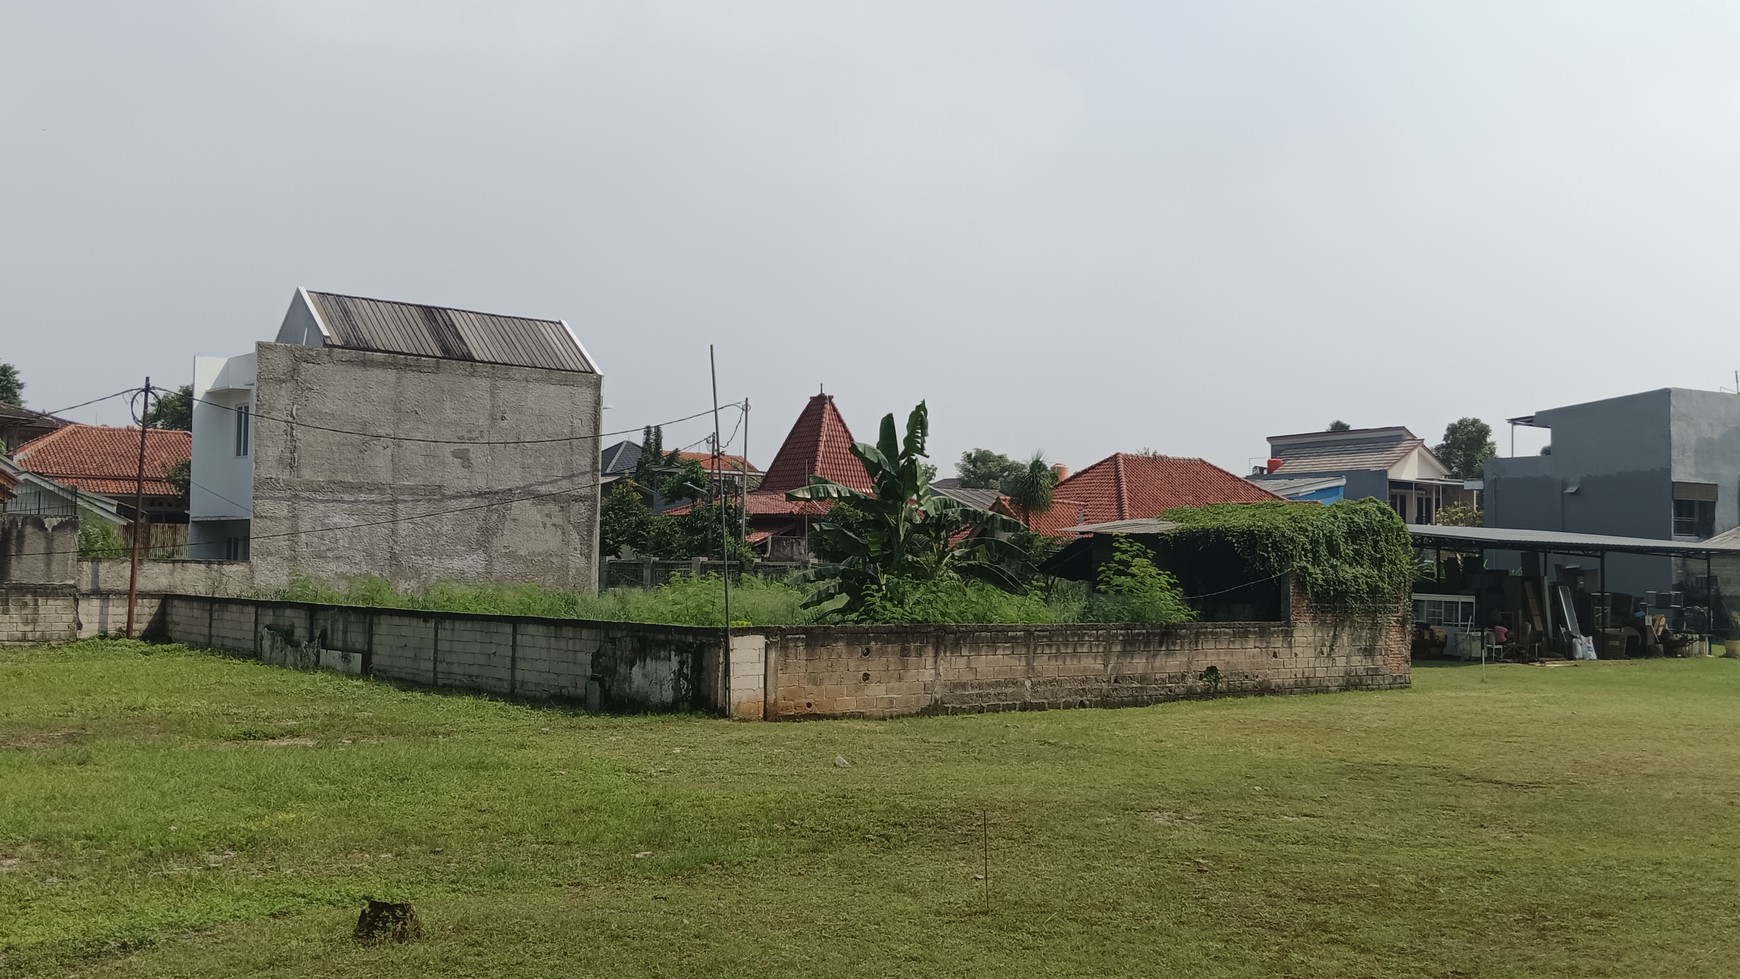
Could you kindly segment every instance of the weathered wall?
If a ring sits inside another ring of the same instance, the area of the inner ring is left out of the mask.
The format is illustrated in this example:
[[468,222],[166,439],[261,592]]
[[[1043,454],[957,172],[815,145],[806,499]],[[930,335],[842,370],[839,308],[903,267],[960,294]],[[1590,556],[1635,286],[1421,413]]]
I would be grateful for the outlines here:
[[268,662],[295,667],[321,666],[393,680],[519,696],[568,698],[606,709],[683,711],[713,710],[722,702],[720,666],[722,639],[718,630],[556,619],[328,606],[242,599],[171,596],[165,600],[164,631],[170,640],[252,655]]
[[0,583],[0,645],[35,644],[69,641],[77,636],[78,609],[76,589],[69,584]]
[[[162,634],[161,607],[164,594],[231,595],[245,593],[253,588],[252,567],[246,562],[198,561],[142,561],[139,567],[138,597],[135,613],[135,631],[144,636],[154,637]],[[130,562],[126,560],[77,560],[79,637],[123,634],[126,628]]]
[[0,583],[15,583],[72,585],[77,577],[78,523],[76,518],[15,514],[0,514]]
[[241,599],[169,596],[160,620],[170,640],[243,653],[290,667],[318,666],[422,684],[521,696],[571,698],[602,709],[718,711],[740,719],[858,717],[1143,704],[1214,694],[1290,693],[1406,687],[1410,681],[1405,611],[1389,616],[1328,616],[1298,605],[1291,622],[1194,624],[1168,628],[1085,626],[930,626],[759,628],[734,630],[728,661],[719,630],[539,618],[352,608]]
[[1406,628],[1400,612],[1392,617],[1303,615],[1284,623],[1195,623],[1178,627],[1026,626],[835,627],[764,629],[766,683],[761,713],[769,719],[892,716],[1054,708],[1133,706],[1206,695],[1318,692],[1406,687],[1411,683]]
[[[333,349],[262,343],[256,349],[252,559],[260,588],[282,587],[292,570],[333,582],[359,575],[378,575],[403,588],[439,581],[533,582],[553,587],[589,591],[597,586],[599,375]],[[547,440],[530,444],[494,445],[408,442],[403,437],[478,440]],[[393,434],[401,439],[374,439],[323,431],[308,426]]]

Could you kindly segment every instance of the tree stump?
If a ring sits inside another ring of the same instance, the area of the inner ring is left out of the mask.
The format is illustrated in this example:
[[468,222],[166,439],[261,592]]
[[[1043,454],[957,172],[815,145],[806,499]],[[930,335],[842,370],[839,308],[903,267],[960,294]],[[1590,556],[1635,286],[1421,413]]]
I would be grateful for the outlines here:
[[413,905],[409,903],[382,902],[371,899],[360,915],[354,931],[354,938],[360,942],[373,943],[389,942],[402,943],[421,937],[421,928]]

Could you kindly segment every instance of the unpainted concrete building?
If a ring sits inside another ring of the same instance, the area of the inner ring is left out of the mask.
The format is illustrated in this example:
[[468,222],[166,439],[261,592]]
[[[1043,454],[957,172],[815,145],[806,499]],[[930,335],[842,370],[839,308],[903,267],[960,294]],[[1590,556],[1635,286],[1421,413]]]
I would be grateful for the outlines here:
[[566,323],[298,290],[274,342],[259,343],[249,355],[196,360],[190,557],[251,560],[256,587],[280,587],[296,572],[327,583],[370,574],[405,588],[446,581],[524,582],[584,591],[596,588],[601,375],[595,362]]
[[[1485,472],[1485,524],[1490,527],[1557,531],[1699,542],[1740,525],[1740,395],[1674,388],[1662,389],[1542,411],[1510,420],[1511,424],[1552,430],[1551,446],[1542,455],[1490,459]],[[1702,588],[1703,567],[1679,568],[1671,557],[1614,554],[1608,557],[1606,590],[1641,596],[1647,592]]]

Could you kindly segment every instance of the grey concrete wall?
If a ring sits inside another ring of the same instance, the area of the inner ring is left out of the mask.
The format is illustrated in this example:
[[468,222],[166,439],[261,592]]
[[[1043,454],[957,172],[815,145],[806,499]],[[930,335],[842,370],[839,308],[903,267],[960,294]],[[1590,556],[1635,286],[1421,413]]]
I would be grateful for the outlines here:
[[170,640],[250,655],[270,663],[299,668],[322,667],[412,683],[517,696],[568,698],[607,710],[722,711],[722,634],[715,630],[622,623],[346,607],[243,599],[171,596],[164,601],[163,631]]
[[1719,534],[1740,525],[1740,395],[1673,388],[1670,393],[1672,426],[1671,469],[1673,480],[1716,484],[1717,494],[1714,532]]
[[1411,680],[1405,624],[1400,613],[1390,616],[1319,617],[1284,623],[1198,623],[1166,628],[1090,626],[981,627],[830,627],[757,630],[765,642],[766,691],[763,712],[768,719],[900,716],[1062,708],[1136,706],[1199,696],[1322,692],[1407,687]]
[[[165,594],[219,595],[242,595],[253,588],[252,567],[246,562],[198,561],[142,562],[139,567],[138,596],[135,611],[135,631],[148,638],[162,635],[162,599]],[[78,633],[81,638],[125,634],[130,567],[128,560],[79,559],[78,565]]]
[[[1552,429],[1551,455],[1489,460],[1485,476],[1485,521],[1487,526],[1671,539],[1673,466],[1672,391],[1664,389],[1536,413],[1538,421]],[[1630,555],[1609,556],[1607,590],[1636,594],[1671,587],[1672,559]],[[1516,568],[1519,560],[1512,554],[1491,561],[1494,568]],[[1554,560],[1555,567],[1570,563],[1593,568],[1593,558],[1569,558]]]
[[168,596],[160,619],[170,640],[245,654],[290,667],[321,667],[420,684],[530,697],[564,697],[598,707],[633,710],[712,711],[743,719],[853,717],[1148,704],[1189,696],[1399,688],[1411,682],[1405,605],[1390,613],[1330,614],[1310,608],[1296,594],[1289,622],[1192,624],[1167,628],[1104,626],[834,626],[734,629],[728,658],[719,630],[604,622],[329,606],[244,599]]
[[1343,473],[1347,481],[1344,490],[1344,499],[1357,499],[1374,498],[1388,503],[1389,498],[1389,479],[1387,470],[1362,470]]
[[76,518],[13,514],[0,514],[0,583],[72,585],[77,577],[78,542],[78,522]]
[[[280,587],[294,570],[331,583],[362,575],[378,575],[401,587],[419,587],[438,581],[526,582],[587,592],[596,588],[600,376],[407,356],[263,343],[257,346],[252,562],[260,588]],[[473,445],[363,438],[320,431],[307,425],[410,437],[490,441],[574,438],[541,444]],[[295,427],[274,418],[296,419]]]

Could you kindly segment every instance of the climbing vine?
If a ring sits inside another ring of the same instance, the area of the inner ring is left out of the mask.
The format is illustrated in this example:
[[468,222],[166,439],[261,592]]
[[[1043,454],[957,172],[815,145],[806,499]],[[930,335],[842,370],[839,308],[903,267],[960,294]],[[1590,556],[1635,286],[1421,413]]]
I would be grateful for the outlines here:
[[1295,573],[1308,596],[1316,603],[1353,606],[1391,604],[1411,587],[1415,573],[1414,547],[1409,533],[1397,514],[1380,500],[1361,499],[1326,506],[1296,503],[1223,504],[1176,508],[1163,514],[1163,519],[1184,525],[1175,535],[1210,534],[1226,541],[1261,574]]

